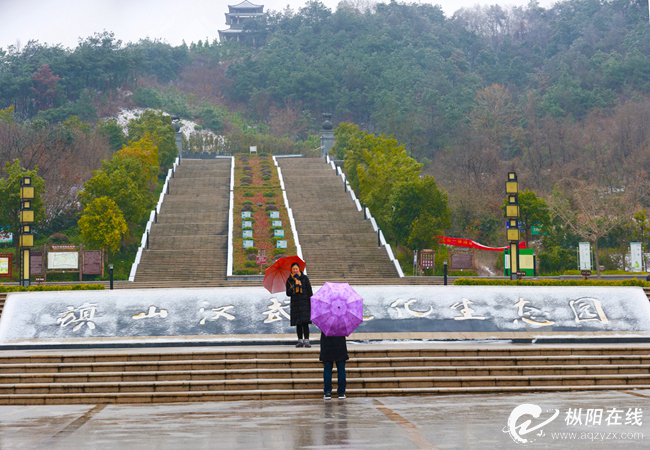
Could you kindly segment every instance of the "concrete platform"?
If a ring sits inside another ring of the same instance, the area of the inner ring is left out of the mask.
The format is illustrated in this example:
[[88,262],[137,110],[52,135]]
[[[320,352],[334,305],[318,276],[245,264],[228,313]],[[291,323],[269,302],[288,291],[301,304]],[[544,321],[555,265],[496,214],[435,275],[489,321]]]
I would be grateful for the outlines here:
[[[548,449],[650,449],[650,414],[646,412],[650,396],[650,390],[564,393],[417,397],[349,398],[345,400],[291,400],[145,405],[0,406],[0,449],[63,449],[177,449],[181,448],[264,449],[507,449],[527,448]],[[514,422],[518,427],[526,420],[531,420],[531,428],[540,425],[550,417],[552,411],[559,410],[557,418],[526,435],[519,427],[520,437],[536,441],[524,445],[515,443],[509,434],[508,419],[514,409],[523,404],[536,404],[544,411],[540,417],[523,416]],[[581,409],[581,424],[566,423],[566,415],[569,410]],[[586,423],[589,409],[603,411],[601,424]],[[606,420],[609,410],[622,410],[619,424]],[[627,413],[647,413],[633,423]]]

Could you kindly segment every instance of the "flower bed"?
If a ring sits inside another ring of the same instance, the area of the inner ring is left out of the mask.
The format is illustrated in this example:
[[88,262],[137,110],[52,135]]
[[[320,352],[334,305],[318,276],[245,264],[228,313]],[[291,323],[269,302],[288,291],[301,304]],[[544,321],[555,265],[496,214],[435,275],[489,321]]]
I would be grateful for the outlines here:
[[[233,246],[233,275],[249,275],[261,273],[279,257],[296,254],[296,248],[291,231],[288,213],[284,203],[277,170],[270,156],[241,154],[236,158],[235,167]],[[276,243],[277,239],[272,236],[274,232],[270,215],[271,211],[278,211],[287,244],[287,249],[276,249]],[[254,246],[248,249],[243,248],[244,243],[243,230],[252,230]],[[256,257],[262,250],[266,252],[267,264],[261,267],[256,264]],[[242,211],[250,211],[251,219],[242,218]],[[243,221],[251,221],[252,228],[243,228]]]

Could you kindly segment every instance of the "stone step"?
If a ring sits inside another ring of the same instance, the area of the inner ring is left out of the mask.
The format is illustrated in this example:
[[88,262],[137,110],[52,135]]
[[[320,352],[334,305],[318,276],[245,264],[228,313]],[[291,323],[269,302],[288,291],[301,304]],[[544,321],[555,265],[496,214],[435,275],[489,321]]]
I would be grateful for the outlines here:
[[[445,366],[452,364],[471,365],[484,365],[597,364],[647,364],[650,357],[650,348],[646,345],[613,345],[601,344],[597,346],[582,345],[578,347],[564,346],[547,346],[541,345],[481,347],[472,346],[460,348],[421,347],[403,349],[394,347],[387,348],[377,345],[364,345],[362,349],[356,345],[348,344],[348,350],[351,360],[376,365],[384,359],[389,359],[403,365],[416,365],[414,361],[419,361],[423,364]],[[208,362],[218,361],[222,362],[240,360],[265,363],[269,360],[288,362],[299,361],[318,362],[319,351],[317,347],[309,349],[283,348],[266,349],[243,349],[231,348],[208,350],[197,350],[184,348],[168,351],[156,349],[106,350],[99,352],[76,351],[70,350],[14,355],[0,354],[0,364],[46,363],[50,364],[127,362],[131,363],[148,362],[167,362],[180,361],[184,364],[189,361]]]
[[[317,373],[323,369],[316,359],[277,359],[253,359],[213,360],[143,361],[83,363],[3,363],[0,384],[24,382],[54,382],[59,379],[70,381],[68,377],[96,377],[105,375],[109,377],[125,377],[129,375],[181,377],[185,376],[210,377],[217,379],[261,377],[265,378],[308,377],[308,373]],[[620,357],[559,357],[554,360],[529,358],[513,365],[511,360],[496,358],[352,358],[346,364],[346,369],[352,377],[397,375],[402,376],[451,376],[524,375],[572,374],[650,374],[650,357]]]
[[151,235],[156,237],[165,236],[177,236],[200,235],[223,234],[227,233],[228,222],[228,218],[226,217],[207,223],[166,223],[160,222],[152,226]]
[[[0,384],[0,396],[12,395],[55,394],[98,394],[146,392],[154,393],[163,392],[253,390],[315,390],[322,389],[322,377],[314,378],[210,380],[157,381],[52,383]],[[528,376],[412,377],[348,378],[347,385],[349,390],[362,389],[384,390],[401,389],[484,387],[507,387],[520,386],[524,387],[555,386],[623,386],[641,388],[650,387],[650,374],[616,374],[614,375],[548,375]]]
[[[145,403],[192,401],[238,400],[252,398],[319,398],[322,394],[322,371],[317,349],[259,349],[242,350],[231,348],[211,351],[195,351],[180,349],[176,352],[149,350],[138,351],[74,352],[4,355],[0,356],[0,404]],[[437,348],[351,348],[347,367],[349,396],[430,395],[447,393],[564,391],[569,390],[650,388],[650,352],[647,346],[556,346]]]
[[[204,212],[194,213],[188,216],[188,213],[180,214],[176,214],[172,212],[167,212],[164,214],[158,214],[158,222],[154,225],[169,224],[211,224],[224,219],[224,215],[220,212],[213,211],[215,212]],[[227,216],[226,214],[225,220],[227,220]]]
[[[153,404],[177,402],[251,401],[262,400],[317,399],[322,398],[322,387],[315,389],[262,390],[195,391],[145,393],[75,394],[53,394],[49,395],[37,394],[18,395],[12,394],[0,396],[0,404],[7,405],[51,405],[74,404]],[[448,388],[403,388],[387,390],[381,389],[346,389],[348,397],[372,397],[393,396],[475,394],[504,393],[559,392],[589,391],[596,390],[630,390],[630,385],[574,386],[503,386]],[[646,389],[650,386],[636,385],[635,389]]]
[[190,235],[186,236],[156,236],[152,234],[150,238],[150,250],[173,250],[196,249],[225,249],[227,252],[228,235],[202,235],[194,236]]

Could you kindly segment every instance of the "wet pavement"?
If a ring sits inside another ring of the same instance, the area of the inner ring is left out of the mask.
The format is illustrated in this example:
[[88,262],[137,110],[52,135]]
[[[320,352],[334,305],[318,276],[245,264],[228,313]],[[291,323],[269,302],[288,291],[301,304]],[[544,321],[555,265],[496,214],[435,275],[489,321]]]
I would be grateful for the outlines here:
[[[566,449],[621,448],[650,449],[650,390],[552,393],[398,397],[359,398],[323,400],[304,400],[134,405],[0,406],[0,449],[218,449],[461,449],[515,449],[519,448]],[[514,417],[513,410],[521,405],[523,411],[519,418]]]

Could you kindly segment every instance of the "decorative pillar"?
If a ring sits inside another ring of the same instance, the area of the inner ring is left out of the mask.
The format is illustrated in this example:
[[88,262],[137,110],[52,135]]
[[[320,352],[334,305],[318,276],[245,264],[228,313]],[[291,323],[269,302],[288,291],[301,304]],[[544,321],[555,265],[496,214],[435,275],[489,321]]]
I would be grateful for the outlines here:
[[326,121],[323,122],[321,134],[321,157],[325,158],[334,145],[335,141],[334,132],[332,131],[333,125],[329,119],[331,118],[332,114],[330,113],[323,113],[322,115]]

